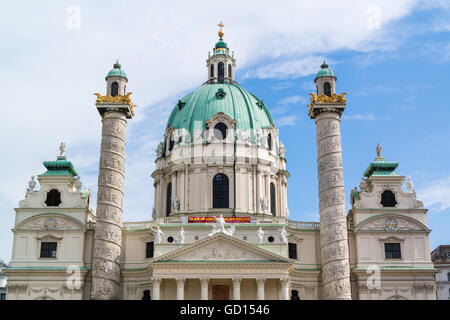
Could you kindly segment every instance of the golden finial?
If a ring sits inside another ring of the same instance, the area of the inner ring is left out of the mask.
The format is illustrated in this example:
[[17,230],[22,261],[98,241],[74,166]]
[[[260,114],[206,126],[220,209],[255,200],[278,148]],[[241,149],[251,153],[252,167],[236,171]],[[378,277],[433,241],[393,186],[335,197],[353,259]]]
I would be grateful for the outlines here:
[[221,20],[220,23],[217,25],[221,28],[220,29],[218,33],[219,37],[222,38],[224,34],[223,30],[222,29],[224,26],[223,22]]

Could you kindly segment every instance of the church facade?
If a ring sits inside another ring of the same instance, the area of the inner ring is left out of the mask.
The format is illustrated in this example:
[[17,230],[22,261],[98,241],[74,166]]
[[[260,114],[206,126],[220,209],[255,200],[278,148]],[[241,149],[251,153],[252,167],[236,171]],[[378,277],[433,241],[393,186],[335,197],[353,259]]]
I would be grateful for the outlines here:
[[75,167],[65,154],[65,144],[61,145],[56,161],[45,161],[46,172],[38,176],[39,190],[33,176],[24,198],[15,209],[14,239],[11,262],[4,272],[8,275],[7,299],[96,299],[199,300],[256,299],[260,300],[337,299],[436,299],[435,269],[430,256],[427,210],[416,197],[411,180],[396,173],[398,163],[385,160],[378,145],[376,158],[367,166],[360,184],[350,195],[351,209],[346,212],[340,130],[340,118],[346,106],[345,93],[336,95],[336,77],[325,62],[315,77],[316,93],[312,93],[308,115],[317,125],[317,138],[320,222],[290,221],[287,200],[287,181],[290,175],[286,168],[286,152],[269,109],[262,100],[244,89],[234,79],[236,62],[223,38],[222,27],[218,41],[207,60],[207,81],[197,89],[179,100],[168,119],[163,141],[157,147],[154,173],[154,207],[151,221],[123,222],[125,140],[126,124],[134,117],[134,106],[126,89],[128,78],[118,61],[106,77],[107,95],[97,94],[96,106],[102,119],[102,137],[96,212],[90,208],[91,192],[83,187]]

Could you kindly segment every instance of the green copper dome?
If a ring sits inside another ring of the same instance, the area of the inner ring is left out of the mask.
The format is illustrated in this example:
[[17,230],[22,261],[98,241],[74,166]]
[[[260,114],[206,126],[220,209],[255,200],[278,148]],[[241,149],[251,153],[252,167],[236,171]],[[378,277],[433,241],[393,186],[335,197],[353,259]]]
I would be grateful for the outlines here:
[[117,62],[113,65],[113,69],[110,70],[107,75],[106,78],[113,76],[118,76],[123,77],[128,80],[128,79],[125,72],[121,69],[121,65]]
[[224,42],[222,38],[220,38],[220,39],[215,45],[216,50],[218,48],[227,48],[227,44]]
[[66,160],[65,157],[57,157],[59,158],[55,161],[46,161],[43,163],[47,170],[43,175],[46,176],[54,176],[69,175],[73,177],[78,175],[77,171],[76,171],[71,162]]
[[[192,141],[195,123],[200,122],[202,131],[206,129],[205,121],[208,120],[218,113],[222,112],[231,118],[236,121],[235,129],[248,130],[254,129],[269,128],[273,123],[273,119],[267,107],[261,100],[246,90],[236,83],[217,83],[215,84],[205,84],[200,87],[180,100],[173,110],[169,118],[167,126],[174,128],[185,128],[189,133]],[[198,125],[195,129],[201,129]]]
[[316,75],[316,76],[314,80],[315,82],[317,78],[322,77],[328,76],[329,77],[334,77],[336,80],[336,78],[332,71],[329,67],[325,62],[321,65],[321,68]]

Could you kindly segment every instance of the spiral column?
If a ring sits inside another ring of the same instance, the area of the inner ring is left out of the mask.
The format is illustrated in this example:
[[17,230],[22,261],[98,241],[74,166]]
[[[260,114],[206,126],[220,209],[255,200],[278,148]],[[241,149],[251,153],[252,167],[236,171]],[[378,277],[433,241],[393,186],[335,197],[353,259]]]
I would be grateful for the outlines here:
[[92,272],[91,300],[111,300],[120,298],[120,262],[122,239],[122,227],[124,184],[125,140],[127,118],[132,118],[134,104],[126,103],[127,99],[120,95],[105,101],[100,96],[97,102],[97,108],[102,118],[102,136],[99,167],[97,203],[96,222],[94,234],[94,240]]
[[345,108],[345,104],[337,101],[314,104],[312,99],[309,114],[316,124],[318,163],[320,230],[323,295],[324,299],[351,299],[351,295],[348,242],[344,184],[340,128],[340,118]]

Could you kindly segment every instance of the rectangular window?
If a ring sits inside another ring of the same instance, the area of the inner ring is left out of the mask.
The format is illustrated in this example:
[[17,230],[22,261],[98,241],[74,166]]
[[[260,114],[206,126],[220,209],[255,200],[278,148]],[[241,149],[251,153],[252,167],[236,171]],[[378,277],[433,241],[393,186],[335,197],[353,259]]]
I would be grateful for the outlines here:
[[41,244],[41,248],[40,257],[43,258],[56,258],[57,243],[55,242],[42,242]]
[[385,258],[388,259],[401,259],[401,256],[400,243],[385,243]]
[[295,243],[290,243],[288,244],[289,254],[289,258],[292,259],[297,259],[297,244]]
[[6,300],[6,294],[2,293],[1,295],[0,293],[0,300]]
[[147,242],[146,245],[146,258],[152,258],[154,255],[154,242]]

